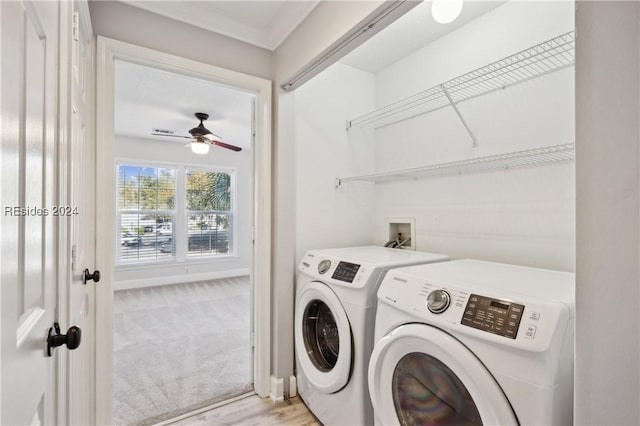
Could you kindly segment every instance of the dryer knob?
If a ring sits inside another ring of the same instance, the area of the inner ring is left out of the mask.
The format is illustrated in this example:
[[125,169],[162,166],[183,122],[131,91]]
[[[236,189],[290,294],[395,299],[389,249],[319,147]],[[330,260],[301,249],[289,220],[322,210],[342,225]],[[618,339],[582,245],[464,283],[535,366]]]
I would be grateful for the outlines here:
[[331,265],[331,261],[327,259],[323,260],[318,264],[318,271],[320,274],[324,274],[325,273],[330,269]]
[[429,293],[427,300],[427,307],[432,313],[439,314],[445,311],[449,307],[450,303],[450,297],[449,293],[442,289],[438,289]]

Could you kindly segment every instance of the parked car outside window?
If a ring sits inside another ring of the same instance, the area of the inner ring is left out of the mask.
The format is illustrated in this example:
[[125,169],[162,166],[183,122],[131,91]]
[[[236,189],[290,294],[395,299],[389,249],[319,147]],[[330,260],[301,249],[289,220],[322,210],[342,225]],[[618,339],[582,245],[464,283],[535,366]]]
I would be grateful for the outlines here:
[[[228,253],[229,249],[229,234],[227,230],[216,230],[212,231],[205,231],[198,233],[191,233],[188,237],[188,252],[201,252],[204,254],[209,254]],[[164,253],[174,253],[174,249],[173,238],[169,238],[169,240],[161,244],[160,251]]]
[[141,242],[141,237],[136,235],[134,235],[128,232],[123,232],[121,235],[121,245],[126,246],[124,247],[136,246],[140,244]]

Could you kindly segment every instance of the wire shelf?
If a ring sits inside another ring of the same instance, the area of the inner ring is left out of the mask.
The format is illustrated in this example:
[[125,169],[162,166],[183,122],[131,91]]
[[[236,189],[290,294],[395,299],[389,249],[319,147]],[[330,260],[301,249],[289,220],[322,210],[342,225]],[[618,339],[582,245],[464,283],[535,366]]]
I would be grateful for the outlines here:
[[413,180],[437,176],[471,174],[503,169],[532,166],[545,163],[575,160],[575,143],[570,143],[514,152],[505,153],[465,160],[430,165],[402,170],[344,178],[337,178],[336,186],[340,187],[344,183],[352,182],[371,183],[383,183],[406,180]]
[[386,124],[428,113],[499,90],[552,73],[571,66],[575,63],[575,32],[570,31],[500,60],[418,93],[348,121],[347,127],[365,126],[384,119]]

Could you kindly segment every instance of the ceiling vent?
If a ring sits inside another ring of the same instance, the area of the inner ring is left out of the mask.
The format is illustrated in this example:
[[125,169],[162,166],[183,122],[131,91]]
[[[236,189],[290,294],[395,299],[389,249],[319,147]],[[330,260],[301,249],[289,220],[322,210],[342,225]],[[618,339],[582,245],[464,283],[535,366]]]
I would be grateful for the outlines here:
[[151,134],[154,135],[175,135],[175,130],[161,129],[157,128],[153,128]]

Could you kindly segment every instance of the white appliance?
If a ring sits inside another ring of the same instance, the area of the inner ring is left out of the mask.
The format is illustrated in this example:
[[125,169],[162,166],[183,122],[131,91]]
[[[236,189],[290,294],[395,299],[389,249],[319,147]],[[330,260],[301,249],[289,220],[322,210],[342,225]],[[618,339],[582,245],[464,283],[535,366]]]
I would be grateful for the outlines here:
[[377,424],[421,424],[572,425],[574,304],[575,275],[570,273],[471,260],[459,260],[439,264],[402,268],[389,271],[379,289],[376,322],[376,343],[370,359],[368,381]]
[[367,371],[369,356],[374,344],[374,326],[377,289],[387,271],[395,267],[444,261],[448,260],[449,256],[371,246],[308,251],[299,265],[294,327],[298,390],[301,397],[319,420],[326,425],[370,425],[373,421],[373,413],[367,389]]

